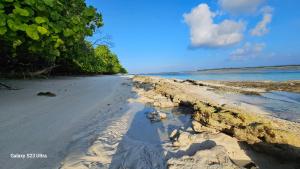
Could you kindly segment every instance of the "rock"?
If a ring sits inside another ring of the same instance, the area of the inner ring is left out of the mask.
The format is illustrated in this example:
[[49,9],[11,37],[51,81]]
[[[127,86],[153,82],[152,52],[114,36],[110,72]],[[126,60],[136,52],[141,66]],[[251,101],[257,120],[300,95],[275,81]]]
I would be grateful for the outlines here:
[[159,120],[166,119],[167,118],[167,114],[159,111],[152,111],[154,112],[150,112],[147,114],[147,118],[148,118],[152,121],[161,121]]
[[49,92],[40,92],[36,95],[41,96],[54,97],[57,95],[53,93],[48,91]]
[[153,102],[153,106],[163,108],[168,108],[176,106],[169,100],[165,98],[161,98],[159,99],[155,99],[154,104]]
[[158,117],[159,115],[160,119],[166,119],[167,118],[167,114],[162,112],[158,112]]
[[189,127],[185,130],[188,132],[193,132],[194,130],[190,127]]
[[179,131],[176,129],[174,129],[171,133],[169,137],[171,140],[175,140],[178,136],[179,135]]
[[190,144],[192,140],[191,139],[191,134],[187,132],[183,132],[179,134],[177,141],[176,140],[173,144],[173,146],[178,147],[182,146],[186,146]]
[[193,122],[192,120],[192,126],[194,131],[199,133],[204,132],[218,133],[216,132],[219,132],[215,129],[204,126],[200,123],[194,120]]
[[180,158],[172,158],[167,161],[168,167],[170,169],[198,169],[203,168],[224,169],[239,169],[239,167],[234,164],[229,157],[227,153],[225,148],[222,146],[216,146],[214,147],[206,150],[198,151],[195,155],[191,156],[184,156]]

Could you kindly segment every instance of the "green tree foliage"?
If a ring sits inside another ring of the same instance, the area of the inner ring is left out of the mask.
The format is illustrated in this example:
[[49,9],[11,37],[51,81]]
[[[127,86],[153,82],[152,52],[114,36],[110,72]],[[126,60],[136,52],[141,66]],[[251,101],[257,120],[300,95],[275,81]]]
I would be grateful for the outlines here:
[[123,68],[120,63],[117,56],[113,53],[110,50],[107,46],[103,45],[98,46],[94,49],[90,43],[89,42],[85,42],[85,49],[80,51],[84,51],[90,56],[88,57],[79,57],[75,59],[72,60],[76,64],[75,68],[84,72],[92,74],[97,73],[109,74],[114,73],[112,74],[119,73],[127,73],[126,69]]
[[[0,0],[0,71],[12,71],[37,70],[41,68],[57,64],[64,66],[66,70],[82,72],[90,69],[83,67],[79,70],[81,67],[76,67],[80,61],[85,60],[85,62],[93,64],[100,64],[91,61],[96,61],[93,47],[85,42],[85,37],[93,35],[94,31],[103,25],[101,14],[97,13],[95,8],[91,6],[87,6],[83,0]],[[94,73],[101,72],[94,69]],[[88,67],[93,65],[84,65]],[[117,61],[111,61],[115,63]]]

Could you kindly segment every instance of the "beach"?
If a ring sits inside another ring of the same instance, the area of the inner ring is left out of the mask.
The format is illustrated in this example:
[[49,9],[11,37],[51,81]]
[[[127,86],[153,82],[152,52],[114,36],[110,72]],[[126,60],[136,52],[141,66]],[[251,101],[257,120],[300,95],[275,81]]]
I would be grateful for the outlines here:
[[[59,168],[64,157],[72,153],[84,153],[96,135],[107,127],[114,121],[122,117],[125,113],[131,111],[126,100],[132,96],[131,87],[126,84],[130,82],[127,76],[96,76],[94,77],[59,77],[48,79],[18,80],[2,80],[2,82],[20,90],[8,90],[1,87],[0,94],[0,117],[1,121],[0,126],[0,158],[1,168],[19,169],[22,168],[40,169],[45,168]],[[36,95],[40,92],[50,92],[55,94],[55,97],[41,96]],[[27,154],[35,154],[40,157],[26,157]],[[25,158],[18,156],[19,155],[25,155]],[[11,154],[16,155],[11,158]]]
[[[0,81],[18,90],[9,90],[4,88],[0,90],[1,121],[0,128],[2,136],[0,140],[1,148],[1,163],[3,168],[57,168],[61,169],[116,168],[187,168],[249,168],[278,169],[282,168],[291,169],[298,168],[300,164],[297,160],[300,156],[300,126],[296,119],[298,115],[292,112],[284,118],[278,114],[266,111],[262,106],[253,104],[236,99],[233,95],[256,97],[261,97],[268,91],[276,90],[298,92],[299,83],[293,82],[272,82],[279,87],[274,89],[267,88],[265,84],[271,82],[255,82],[256,85],[239,82],[183,80],[144,76],[117,76],[67,77],[58,77],[47,79],[19,80],[4,80]],[[28,159],[27,153],[38,155],[34,158]]]

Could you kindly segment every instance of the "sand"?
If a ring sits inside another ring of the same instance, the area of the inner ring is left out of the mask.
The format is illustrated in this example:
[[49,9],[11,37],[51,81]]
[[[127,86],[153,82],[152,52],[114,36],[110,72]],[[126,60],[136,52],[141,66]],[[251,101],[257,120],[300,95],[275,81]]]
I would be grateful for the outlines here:
[[[131,111],[127,99],[133,96],[130,85],[128,85],[128,77],[124,76],[97,76],[93,77],[59,77],[51,79],[39,80],[1,80],[1,82],[12,86],[21,90],[14,90],[0,89],[0,160],[1,168],[19,169],[21,168],[27,169],[59,168],[63,160],[70,154],[79,154],[86,151],[97,135],[103,131],[105,131],[107,127],[125,114]],[[56,97],[36,96],[40,92],[49,92],[56,93]],[[40,154],[36,157],[31,159],[27,158],[27,153],[34,154]],[[19,158],[10,158],[11,154],[18,155]]]

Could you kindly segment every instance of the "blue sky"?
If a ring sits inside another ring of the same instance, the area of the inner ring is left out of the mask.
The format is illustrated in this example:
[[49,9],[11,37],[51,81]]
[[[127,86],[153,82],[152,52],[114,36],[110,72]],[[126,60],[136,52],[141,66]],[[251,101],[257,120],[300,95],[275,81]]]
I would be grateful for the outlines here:
[[127,68],[130,73],[168,72],[173,71],[194,70],[208,68],[272,65],[293,64],[300,64],[300,10],[298,9],[300,5],[300,1],[296,0],[213,0],[207,1],[193,0],[86,0],[87,4],[92,5],[103,15],[104,25],[101,29],[102,35],[96,34],[88,40],[94,41],[104,34],[109,34],[114,44],[112,48],[113,52],[117,54],[122,64]]

